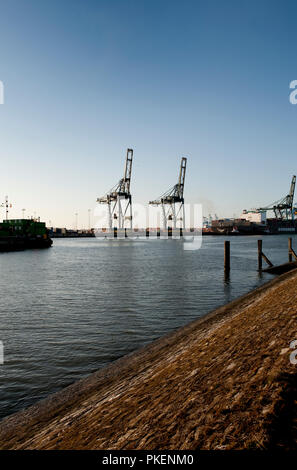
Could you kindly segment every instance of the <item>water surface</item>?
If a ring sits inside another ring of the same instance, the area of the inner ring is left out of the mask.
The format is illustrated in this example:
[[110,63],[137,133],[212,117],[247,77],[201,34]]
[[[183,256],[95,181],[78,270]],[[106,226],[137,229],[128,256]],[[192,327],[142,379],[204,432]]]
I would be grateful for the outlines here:
[[[1,300],[0,323],[0,336],[5,348],[5,364],[0,366],[0,418],[17,411],[85,376],[116,359],[229,301],[271,279],[271,275],[260,276],[257,270],[257,237],[216,237],[210,236],[203,239],[202,249],[195,251],[183,251],[183,242],[176,240],[164,240],[127,242],[123,241],[99,241],[95,239],[55,239],[53,247],[49,249],[0,254],[1,275],[0,280]],[[275,265],[288,260],[288,237],[284,235],[263,237],[263,250]],[[223,245],[225,239],[231,239],[231,272],[229,281],[224,280],[223,265]],[[297,248],[297,237],[293,235],[293,243]]]

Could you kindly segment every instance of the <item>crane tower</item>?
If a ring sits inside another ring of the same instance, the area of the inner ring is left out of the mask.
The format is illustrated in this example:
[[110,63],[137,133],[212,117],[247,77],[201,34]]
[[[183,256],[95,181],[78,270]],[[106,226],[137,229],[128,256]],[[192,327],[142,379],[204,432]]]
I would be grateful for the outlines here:
[[108,207],[109,228],[110,232],[114,229],[123,229],[128,228],[132,229],[132,197],[130,191],[133,154],[133,149],[127,149],[126,162],[125,161],[124,177],[107,193],[103,197],[97,198],[97,202],[101,204],[106,204]]
[[184,189],[187,159],[186,157],[182,157],[181,162],[178,183],[176,184],[165,193],[157,199],[149,202],[150,205],[162,207],[163,223],[163,227],[165,231],[170,227],[176,230],[177,226],[177,223],[180,222],[180,228],[185,229],[185,221],[184,198]]

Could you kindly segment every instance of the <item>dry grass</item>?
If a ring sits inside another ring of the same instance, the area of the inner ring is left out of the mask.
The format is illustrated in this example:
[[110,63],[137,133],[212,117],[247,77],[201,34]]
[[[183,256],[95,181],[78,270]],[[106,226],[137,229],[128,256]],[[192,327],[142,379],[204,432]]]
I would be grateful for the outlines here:
[[225,449],[254,449],[277,448],[296,449],[297,445],[297,367],[289,363],[289,343],[297,337],[297,273],[293,272],[285,275],[253,293],[218,310],[204,319],[195,322],[103,370],[17,415],[7,418],[0,423],[0,448],[5,449]]

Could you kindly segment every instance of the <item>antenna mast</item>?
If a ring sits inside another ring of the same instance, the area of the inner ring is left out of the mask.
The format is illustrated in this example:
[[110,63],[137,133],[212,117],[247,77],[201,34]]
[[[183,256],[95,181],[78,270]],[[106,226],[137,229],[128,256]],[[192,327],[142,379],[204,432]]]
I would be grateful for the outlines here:
[[8,196],[6,196],[5,199],[6,217],[6,220],[8,220],[9,206]]

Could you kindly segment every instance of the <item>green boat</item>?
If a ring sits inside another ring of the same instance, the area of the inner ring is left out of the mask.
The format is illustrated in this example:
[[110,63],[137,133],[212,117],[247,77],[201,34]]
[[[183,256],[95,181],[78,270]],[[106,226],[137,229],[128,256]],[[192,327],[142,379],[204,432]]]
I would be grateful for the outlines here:
[[9,251],[15,251],[36,248],[49,248],[53,242],[49,236],[49,232],[44,222],[33,219],[8,219],[0,223],[0,252]]

